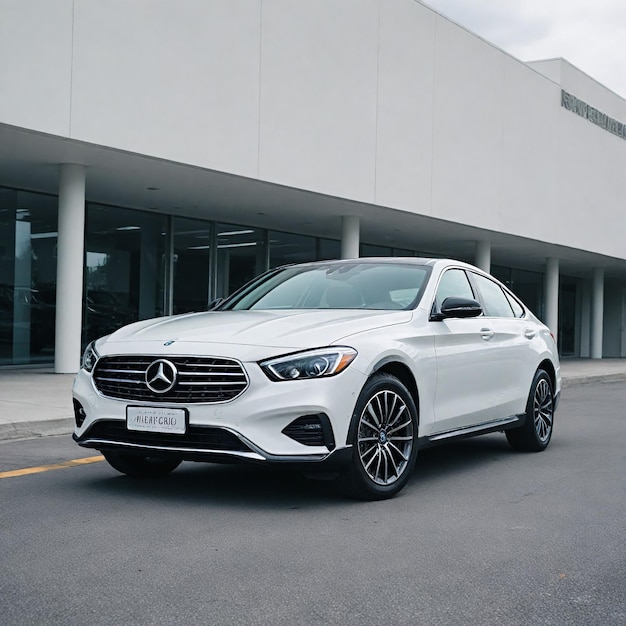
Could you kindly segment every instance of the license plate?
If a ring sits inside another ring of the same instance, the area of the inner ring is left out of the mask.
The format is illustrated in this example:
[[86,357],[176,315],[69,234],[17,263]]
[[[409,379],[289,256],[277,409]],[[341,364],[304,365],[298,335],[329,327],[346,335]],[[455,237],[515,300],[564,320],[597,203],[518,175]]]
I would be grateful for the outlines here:
[[186,433],[187,415],[186,409],[178,409],[154,407],[127,406],[127,430],[165,433],[182,434]]

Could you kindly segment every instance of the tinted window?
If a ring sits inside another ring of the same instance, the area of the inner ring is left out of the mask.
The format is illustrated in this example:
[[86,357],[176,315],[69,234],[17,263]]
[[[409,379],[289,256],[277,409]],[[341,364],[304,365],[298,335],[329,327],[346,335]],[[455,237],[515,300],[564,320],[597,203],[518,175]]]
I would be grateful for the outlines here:
[[476,299],[466,274],[462,269],[450,269],[443,274],[438,287],[436,297],[436,305],[439,310],[444,300],[449,297],[454,297],[472,299]]
[[472,274],[477,284],[483,299],[484,311],[485,316],[490,317],[513,317],[513,311],[504,292],[498,284],[482,275]]
[[505,291],[505,294],[513,310],[515,317],[521,318],[525,315],[525,311],[521,304],[509,293]]

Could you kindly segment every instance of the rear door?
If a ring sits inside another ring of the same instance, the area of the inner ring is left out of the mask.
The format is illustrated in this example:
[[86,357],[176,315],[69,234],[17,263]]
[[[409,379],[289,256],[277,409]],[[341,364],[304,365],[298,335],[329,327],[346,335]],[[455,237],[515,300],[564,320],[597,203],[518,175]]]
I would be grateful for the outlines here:
[[492,356],[497,368],[496,405],[499,418],[523,413],[525,407],[532,379],[536,370],[538,355],[534,348],[537,331],[533,322],[528,319],[522,306],[495,281],[478,273],[470,272],[469,275],[480,296],[483,305],[485,326],[489,326],[494,333],[493,343],[497,350]]

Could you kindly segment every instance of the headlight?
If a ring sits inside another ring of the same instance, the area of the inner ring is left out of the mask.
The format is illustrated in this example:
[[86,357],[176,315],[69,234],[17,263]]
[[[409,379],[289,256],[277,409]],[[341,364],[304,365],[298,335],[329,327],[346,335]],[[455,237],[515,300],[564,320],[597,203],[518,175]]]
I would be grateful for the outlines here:
[[270,379],[278,381],[319,378],[336,375],[345,369],[357,355],[356,350],[346,347],[333,347],[313,350],[272,359],[258,363],[264,372]]
[[95,349],[95,341],[92,341],[86,348],[83,354],[81,363],[81,367],[88,372],[92,371],[99,357],[98,353]]

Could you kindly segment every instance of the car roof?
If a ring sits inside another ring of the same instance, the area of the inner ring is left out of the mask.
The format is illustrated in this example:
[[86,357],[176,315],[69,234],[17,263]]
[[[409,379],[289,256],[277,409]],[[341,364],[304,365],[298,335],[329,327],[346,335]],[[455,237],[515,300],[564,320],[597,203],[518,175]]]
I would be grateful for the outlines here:
[[281,267],[292,267],[296,266],[301,267],[319,267],[339,265],[378,264],[407,264],[432,267],[439,265],[446,266],[457,266],[474,269],[480,269],[463,261],[447,258],[419,257],[358,257],[360,258],[338,259],[308,262],[285,265]]

